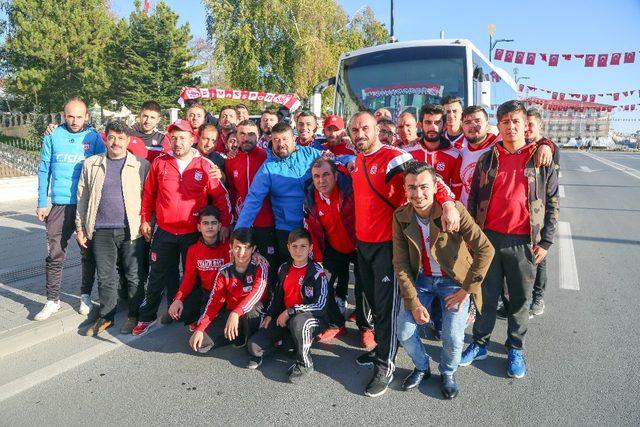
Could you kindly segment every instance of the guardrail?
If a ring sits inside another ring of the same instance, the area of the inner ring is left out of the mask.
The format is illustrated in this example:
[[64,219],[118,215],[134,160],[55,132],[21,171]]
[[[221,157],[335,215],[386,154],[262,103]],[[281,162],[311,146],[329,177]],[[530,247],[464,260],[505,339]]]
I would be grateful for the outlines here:
[[16,177],[23,176],[36,175],[40,159],[41,143],[28,140],[14,138],[2,137],[0,140],[0,178]]

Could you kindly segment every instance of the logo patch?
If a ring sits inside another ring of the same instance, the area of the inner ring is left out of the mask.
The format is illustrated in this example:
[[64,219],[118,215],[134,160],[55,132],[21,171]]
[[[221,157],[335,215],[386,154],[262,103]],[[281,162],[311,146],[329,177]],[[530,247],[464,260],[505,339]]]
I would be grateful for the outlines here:
[[89,150],[90,146],[88,142],[83,142],[83,149],[86,150],[84,151]]
[[436,170],[441,172],[445,170],[445,166],[444,162],[438,162],[436,166]]
[[383,283],[388,282],[390,282],[391,281],[389,277],[387,276],[385,276],[382,280]]
[[251,276],[247,276],[246,279],[247,284],[252,284],[253,282],[253,277]]
[[157,261],[157,256],[156,252],[151,252],[150,255],[152,261],[155,262]]
[[238,178],[239,174],[240,173],[236,170],[234,170],[233,173],[234,178]]
[[251,291],[252,290],[252,286],[244,286],[242,289],[244,290],[242,291],[246,293]]
[[197,172],[196,170],[194,177],[196,181],[201,181],[203,176],[202,172],[198,170]]
[[267,248],[267,252],[269,255],[273,255],[275,252],[275,250],[273,246],[268,246]]
[[305,286],[304,288],[304,292],[305,296],[309,298],[313,297],[313,286]]
[[377,173],[377,165],[373,165],[370,169],[370,174],[372,174],[372,175]]

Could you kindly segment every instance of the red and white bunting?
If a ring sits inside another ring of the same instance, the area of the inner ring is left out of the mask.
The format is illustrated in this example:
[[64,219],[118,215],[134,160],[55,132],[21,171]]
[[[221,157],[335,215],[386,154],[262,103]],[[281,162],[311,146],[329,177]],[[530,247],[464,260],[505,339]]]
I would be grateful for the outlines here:
[[185,101],[199,99],[229,99],[238,100],[261,101],[283,105],[290,110],[297,110],[300,106],[300,100],[295,94],[287,94],[259,91],[253,91],[233,89],[211,88],[184,87],[177,102],[184,108]]
[[617,66],[623,64],[635,63],[636,59],[636,51],[623,52],[601,53],[573,54],[567,53],[560,54],[558,53],[541,53],[500,49],[496,49],[494,55],[494,60],[518,64],[535,65],[536,56],[539,55],[541,60],[548,63],[548,65],[554,67],[558,66],[560,59],[570,62],[572,58],[579,59],[584,59],[584,66],[589,68],[598,67]]

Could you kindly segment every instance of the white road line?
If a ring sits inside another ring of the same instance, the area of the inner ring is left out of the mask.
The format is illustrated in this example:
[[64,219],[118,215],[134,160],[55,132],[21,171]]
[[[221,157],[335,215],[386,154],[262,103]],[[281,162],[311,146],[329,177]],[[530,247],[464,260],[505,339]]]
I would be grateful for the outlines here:
[[577,266],[571,232],[570,222],[558,222],[559,257],[560,261],[560,288],[570,290],[580,290],[579,284]]
[[[0,386],[0,403],[22,392],[30,389],[35,386],[58,376],[96,358],[141,338],[141,336],[125,335],[112,336],[108,334],[104,334],[103,338],[108,340],[76,354],[70,356],[31,373]],[[149,335],[165,326],[158,324],[149,332],[145,336]]]
[[558,174],[558,177],[561,178],[562,178],[562,174],[561,170]]
[[583,153],[584,155],[589,157],[604,164],[627,174],[637,179],[640,179],[640,172],[636,169],[617,163],[589,153]]
[[563,185],[560,185],[558,189],[560,199],[561,198],[565,198],[565,189]]
[[587,166],[580,166],[580,170],[583,172],[590,173],[600,171],[598,170],[594,170],[590,168]]

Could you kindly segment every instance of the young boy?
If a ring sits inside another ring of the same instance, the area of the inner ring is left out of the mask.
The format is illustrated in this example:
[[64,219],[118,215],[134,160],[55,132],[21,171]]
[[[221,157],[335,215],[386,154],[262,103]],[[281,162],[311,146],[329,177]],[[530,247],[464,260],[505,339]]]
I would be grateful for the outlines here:
[[254,261],[252,257],[256,248],[251,231],[247,228],[238,228],[231,235],[231,249],[233,256],[233,262],[224,265],[217,274],[213,288],[205,310],[199,320],[194,332],[189,341],[191,348],[200,353],[206,353],[212,348],[227,345],[233,342],[240,346],[244,345],[248,337],[259,328],[263,306],[262,301],[267,286],[268,266],[262,257],[258,257],[258,261]]
[[[201,235],[200,239],[188,248],[184,274],[177,293],[168,311],[169,316],[175,320],[182,320],[191,328],[195,327],[195,323],[200,316],[209,297],[214,284],[214,280],[220,268],[230,261],[230,247],[228,241],[221,241],[220,234],[221,225],[219,210],[212,206],[207,206],[200,210],[197,228]],[[199,286],[196,285],[199,280]]]
[[312,248],[310,233],[304,229],[295,229],[289,234],[287,248],[293,261],[284,262],[279,270],[275,292],[259,330],[248,341],[248,351],[253,356],[246,368],[256,369],[261,365],[263,356],[273,353],[278,340],[291,338],[297,350],[297,360],[289,369],[289,381],[293,383],[313,372],[313,365],[309,353],[314,337],[328,326],[326,314],[328,291],[328,283],[322,267],[309,258]]

